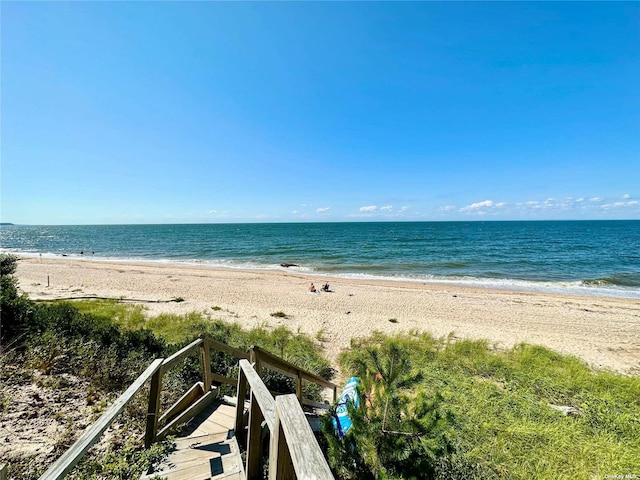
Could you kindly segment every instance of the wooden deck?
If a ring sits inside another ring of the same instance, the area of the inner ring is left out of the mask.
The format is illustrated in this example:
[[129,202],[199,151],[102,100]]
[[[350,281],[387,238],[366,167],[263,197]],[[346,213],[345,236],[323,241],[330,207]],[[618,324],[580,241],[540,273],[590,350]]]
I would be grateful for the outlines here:
[[142,476],[140,480],[149,480],[155,478],[165,478],[169,480],[208,480],[213,479],[242,480],[246,478],[238,444],[234,433],[236,406],[224,401],[214,400],[198,416],[194,417],[175,439],[175,448],[163,462],[154,471]]

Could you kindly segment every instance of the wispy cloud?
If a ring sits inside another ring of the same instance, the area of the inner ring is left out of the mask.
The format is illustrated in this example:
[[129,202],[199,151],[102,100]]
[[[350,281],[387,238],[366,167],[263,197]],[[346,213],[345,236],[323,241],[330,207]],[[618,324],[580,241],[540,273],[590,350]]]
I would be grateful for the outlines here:
[[411,207],[407,206],[403,206],[399,208],[396,208],[392,205],[386,205],[378,207],[377,205],[367,205],[359,207],[358,212],[348,215],[351,217],[368,217],[391,218],[406,218],[407,214]]
[[317,213],[325,213],[329,211],[330,209],[330,207],[321,207],[316,209]]
[[377,206],[373,205],[369,206],[363,206],[359,208],[360,213],[361,212],[370,213],[375,212],[378,208]]
[[215,209],[212,209],[207,212],[207,214],[213,216],[217,218],[227,218],[230,216],[229,215],[228,211],[223,211]]
[[[640,214],[640,201],[631,199],[631,195],[625,194],[623,200],[599,196],[574,198],[570,197],[559,198],[549,197],[543,200],[529,200],[521,202],[510,203],[487,200],[474,203],[458,209],[459,212],[468,215],[488,216],[504,218],[601,218],[604,212],[608,215],[624,216],[625,218]],[[440,207],[440,211],[450,211],[445,207]]]
[[620,208],[633,207],[639,204],[639,202],[635,200],[631,200],[625,202],[619,201],[611,203],[609,203],[601,205],[601,208],[607,210],[611,209]]

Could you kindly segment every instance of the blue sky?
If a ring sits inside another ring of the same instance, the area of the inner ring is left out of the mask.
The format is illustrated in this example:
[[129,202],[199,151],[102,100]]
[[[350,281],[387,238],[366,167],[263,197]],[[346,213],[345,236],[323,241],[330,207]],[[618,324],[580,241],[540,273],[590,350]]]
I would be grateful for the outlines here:
[[1,221],[36,224],[239,222],[397,220],[640,219],[640,3],[634,2],[357,3],[85,2],[1,2]]

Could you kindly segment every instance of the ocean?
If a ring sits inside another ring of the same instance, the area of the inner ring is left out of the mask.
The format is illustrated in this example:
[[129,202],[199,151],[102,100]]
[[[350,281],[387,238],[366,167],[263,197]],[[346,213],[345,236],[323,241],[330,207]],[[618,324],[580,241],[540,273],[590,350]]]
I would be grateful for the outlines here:
[[139,225],[27,226],[0,226],[0,251],[24,255],[63,256],[96,260],[121,260],[249,269],[289,269],[313,274],[366,279],[379,279],[506,289],[640,298],[640,221],[625,221],[406,222],[330,223]]

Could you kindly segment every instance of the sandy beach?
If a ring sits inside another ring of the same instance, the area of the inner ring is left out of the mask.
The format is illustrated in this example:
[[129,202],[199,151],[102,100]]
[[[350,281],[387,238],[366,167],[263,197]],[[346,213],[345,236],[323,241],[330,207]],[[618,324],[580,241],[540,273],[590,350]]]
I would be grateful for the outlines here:
[[[640,374],[640,300],[630,299],[477,289],[429,284],[369,281],[301,274],[292,270],[276,271],[248,271],[151,263],[145,264],[65,258],[22,258],[16,273],[22,290],[33,299],[77,298],[91,296],[141,300],[148,314],[200,312],[208,316],[238,323],[248,328],[260,325],[278,326],[282,324],[313,336],[321,332],[327,356],[334,362],[340,351],[349,347],[350,338],[368,335],[375,330],[391,333],[413,330],[426,331],[438,337],[454,332],[456,338],[487,339],[499,348],[507,348],[521,342],[543,345],[562,353],[575,355],[593,366],[630,374]],[[312,281],[317,287],[329,281],[332,292],[312,294],[307,289]],[[284,312],[288,318],[274,318],[271,313]],[[184,302],[169,302],[180,296]]]

